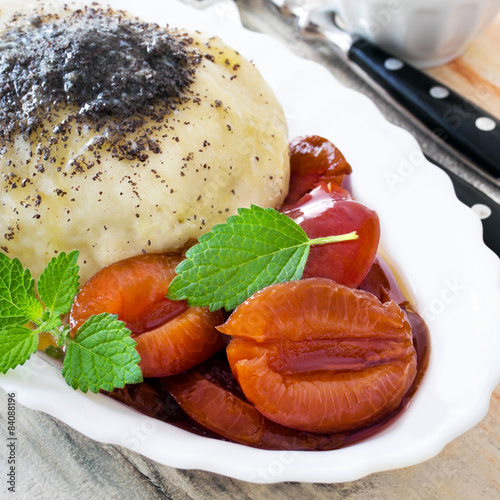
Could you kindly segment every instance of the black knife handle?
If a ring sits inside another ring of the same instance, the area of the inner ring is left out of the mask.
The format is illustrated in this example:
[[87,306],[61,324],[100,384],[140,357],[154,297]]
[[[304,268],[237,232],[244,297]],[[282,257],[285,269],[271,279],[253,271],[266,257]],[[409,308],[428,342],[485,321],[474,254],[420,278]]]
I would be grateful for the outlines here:
[[500,205],[487,195],[458,176],[440,164],[435,159],[427,158],[435,165],[445,171],[450,178],[453,184],[457,198],[462,202],[471,208],[482,208],[486,210],[481,218],[483,227],[483,237],[484,243],[500,257],[500,233],[498,229],[500,228]]
[[496,179],[500,179],[500,121],[490,114],[416,68],[403,62],[381,49],[362,39],[354,40],[347,56],[384,89],[394,99],[409,111],[435,134],[455,149],[468,157],[471,161]]

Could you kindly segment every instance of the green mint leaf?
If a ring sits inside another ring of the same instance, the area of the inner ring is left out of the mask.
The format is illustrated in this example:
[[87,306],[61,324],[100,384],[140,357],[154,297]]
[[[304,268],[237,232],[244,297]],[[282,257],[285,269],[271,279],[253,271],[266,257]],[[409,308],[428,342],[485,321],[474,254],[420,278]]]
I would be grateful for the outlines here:
[[310,240],[300,226],[283,214],[271,208],[262,208],[252,205],[250,209],[244,208],[238,210],[238,215],[229,217],[225,223],[214,226],[211,232],[201,236],[198,244],[190,248],[186,254],[186,259],[176,267],[177,275],[169,286],[167,297],[172,300],[181,300],[186,299],[191,306],[209,306],[212,311],[223,307],[230,311],[258,290],[272,284],[299,279],[302,275],[311,245],[350,240],[358,238],[355,232],[344,235],[338,235]]
[[53,314],[62,315],[67,313],[70,309],[74,298],[77,293],[79,284],[79,269],[77,263],[79,252],[75,250],[68,254],[61,252],[58,256],[53,258],[44,270],[41,275],[37,285],[38,293],[44,304],[51,310]]
[[5,373],[10,369],[22,364],[31,357],[32,354],[37,351],[38,343],[38,335],[27,327],[16,325],[11,325],[0,330],[0,372]]
[[0,253],[0,328],[13,325],[24,325],[31,320],[35,321],[40,318],[43,312],[42,306],[36,298],[35,291],[35,282],[31,275],[30,271],[24,269],[20,261],[16,258],[11,259],[3,253]]
[[198,244],[189,249],[184,260],[176,269],[177,275],[168,288],[167,298],[174,300],[187,299],[190,306],[210,306],[212,311],[223,307],[230,311],[257,291],[271,284],[299,279],[302,275],[306,262],[311,244],[320,244],[356,238],[355,234],[336,236],[311,241],[300,226],[283,214],[271,208],[262,208],[252,205],[250,209],[238,209],[238,215],[229,217],[226,222],[215,226],[212,231],[201,236]]
[[138,383],[142,381],[142,374],[138,364],[140,357],[135,349],[136,343],[130,336],[130,332],[122,321],[117,320],[117,316],[103,313],[92,317],[79,328],[74,339],[67,341],[67,350],[63,365],[62,374],[68,384],[75,389],[79,389],[83,392],[91,391],[95,393],[102,389],[110,392],[114,387],[121,388],[128,383]]

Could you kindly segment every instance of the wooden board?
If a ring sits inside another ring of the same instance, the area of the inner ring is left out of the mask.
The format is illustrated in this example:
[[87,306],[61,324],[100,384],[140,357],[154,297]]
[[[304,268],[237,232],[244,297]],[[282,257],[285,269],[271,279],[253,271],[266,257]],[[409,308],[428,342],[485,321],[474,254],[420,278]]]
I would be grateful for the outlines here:
[[500,119],[500,15],[498,15],[490,26],[469,45],[461,57],[443,66],[431,69],[427,71],[432,76],[468,98],[468,99],[494,115]]

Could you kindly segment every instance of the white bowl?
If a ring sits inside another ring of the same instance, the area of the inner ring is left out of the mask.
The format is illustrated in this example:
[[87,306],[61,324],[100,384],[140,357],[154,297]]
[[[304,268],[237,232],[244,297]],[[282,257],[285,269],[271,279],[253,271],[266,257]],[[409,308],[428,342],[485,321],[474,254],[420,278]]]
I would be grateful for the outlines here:
[[324,2],[334,6],[344,21],[348,30],[364,37],[414,65],[421,67],[428,67],[444,64],[461,55],[470,41],[492,22],[500,7],[500,0],[330,0]]
[[163,464],[175,467],[205,470],[244,480],[258,482],[298,481],[319,482],[341,482],[354,480],[374,472],[408,466],[433,457],[449,442],[479,422],[487,413],[490,396],[500,377],[500,260],[482,243],[480,219],[457,199],[448,176],[426,160],[412,136],[387,122],[367,98],[340,85],[326,69],[296,57],[270,37],[251,33],[234,24],[235,12],[226,2],[200,14],[172,0],[159,4],[154,0],[143,0],[139,5],[131,0],[116,0],[115,5],[133,12],[146,20],[216,33],[257,65],[276,92],[284,106],[290,124],[290,137],[305,133],[323,135],[336,143],[353,166],[353,184],[356,197],[378,212],[381,222],[382,244],[405,280],[421,314],[427,322],[431,332],[431,356],[428,370],[420,387],[403,414],[381,433],[347,448],[326,452],[268,451],[198,436],[142,415],[102,395],[83,394],[67,386],[58,370],[36,356],[21,367],[0,376],[0,385],[6,392],[15,392],[20,403],[53,416],[93,439],[127,447]]

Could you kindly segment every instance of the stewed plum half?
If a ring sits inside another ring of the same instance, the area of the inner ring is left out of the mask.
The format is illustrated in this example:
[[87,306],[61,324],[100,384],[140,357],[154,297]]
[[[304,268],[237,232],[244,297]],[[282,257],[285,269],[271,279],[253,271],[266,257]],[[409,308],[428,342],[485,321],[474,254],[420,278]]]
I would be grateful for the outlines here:
[[117,262],[101,270],[86,283],[76,297],[70,313],[70,324],[72,335],[76,334],[79,327],[92,315],[105,312],[118,315],[119,319],[125,322],[137,344],[136,348],[141,358],[139,365],[144,377],[160,377],[182,372],[204,361],[220,349],[224,344],[223,336],[214,328],[225,320],[221,311],[210,312],[208,308],[190,307],[183,301],[172,301],[166,298],[168,286],[175,276],[175,269],[182,259],[181,256],[162,254],[144,254]]
[[393,301],[382,304],[372,293],[351,289],[326,278],[313,278],[268,286],[255,294],[237,308],[219,331],[232,337],[226,352],[233,372],[247,398],[262,415],[279,424],[299,430],[322,433],[342,432],[372,424],[394,410],[411,387],[417,373],[417,357],[412,341],[411,328],[402,309]]

